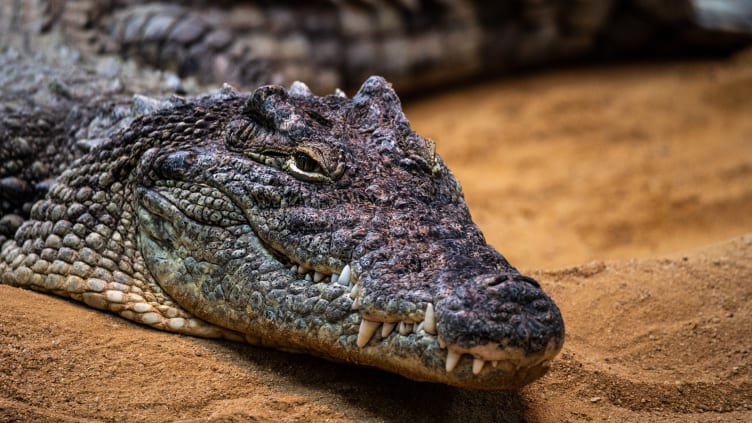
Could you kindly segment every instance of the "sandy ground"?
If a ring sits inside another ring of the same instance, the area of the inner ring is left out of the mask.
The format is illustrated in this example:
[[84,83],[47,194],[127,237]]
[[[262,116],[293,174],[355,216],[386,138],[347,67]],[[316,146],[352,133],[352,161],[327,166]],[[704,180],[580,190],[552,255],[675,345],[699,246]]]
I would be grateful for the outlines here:
[[553,71],[462,88],[406,105],[408,116],[419,131],[437,141],[439,151],[462,182],[471,211],[490,242],[520,268],[536,276],[561,307],[568,330],[565,348],[546,377],[518,392],[474,392],[405,380],[398,376],[230,342],[220,342],[157,332],[58,298],[0,285],[0,421],[224,421],[463,421],[674,421],[679,422],[752,421],[752,51],[724,61],[633,65]]

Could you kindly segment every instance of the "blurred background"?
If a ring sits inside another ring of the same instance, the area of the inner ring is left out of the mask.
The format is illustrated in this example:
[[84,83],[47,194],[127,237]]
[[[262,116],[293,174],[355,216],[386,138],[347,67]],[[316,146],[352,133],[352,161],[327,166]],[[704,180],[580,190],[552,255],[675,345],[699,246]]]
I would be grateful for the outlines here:
[[405,0],[313,1],[165,0],[157,3],[143,0],[5,0],[0,6],[0,44],[36,52],[55,49],[61,46],[72,47],[87,55],[112,55],[210,84],[230,83],[246,89],[269,83],[288,84],[295,80],[305,81],[315,92],[326,93],[338,88],[353,90],[369,75],[380,74],[392,82],[401,94],[414,94],[455,83],[511,71],[558,64],[621,59],[713,56],[727,54],[752,42],[752,0],[526,0],[492,1]]

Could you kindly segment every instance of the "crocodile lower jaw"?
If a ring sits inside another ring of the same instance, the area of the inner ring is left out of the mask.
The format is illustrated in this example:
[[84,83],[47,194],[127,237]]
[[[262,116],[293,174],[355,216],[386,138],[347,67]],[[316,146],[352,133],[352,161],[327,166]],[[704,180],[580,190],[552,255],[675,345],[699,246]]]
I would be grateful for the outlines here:
[[[406,337],[413,333],[433,338],[441,350],[446,351],[444,368],[447,374],[452,373],[465,356],[471,361],[472,375],[479,375],[483,372],[499,370],[509,374],[514,374],[526,369],[547,369],[552,359],[559,353],[561,345],[552,340],[545,349],[537,353],[527,353],[524,349],[501,344],[487,344],[471,347],[454,344],[447,344],[441,336],[436,324],[435,307],[429,302],[422,321],[414,322],[395,320],[388,321],[361,314],[356,344],[359,349],[369,348],[369,344],[377,345],[390,336],[401,336]],[[327,281],[350,287],[350,296],[353,300],[352,311],[359,310],[362,288],[355,273],[348,264],[338,273],[319,272],[304,265],[294,264],[289,267],[293,274],[306,280],[316,282]]]

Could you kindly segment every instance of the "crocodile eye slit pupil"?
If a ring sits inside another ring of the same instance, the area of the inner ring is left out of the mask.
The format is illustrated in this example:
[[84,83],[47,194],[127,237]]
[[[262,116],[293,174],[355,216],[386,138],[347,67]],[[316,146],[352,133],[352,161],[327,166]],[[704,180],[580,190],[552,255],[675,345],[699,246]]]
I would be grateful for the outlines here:
[[301,170],[307,172],[320,172],[321,168],[315,160],[306,154],[301,152],[296,152],[293,157],[294,158],[296,167]]

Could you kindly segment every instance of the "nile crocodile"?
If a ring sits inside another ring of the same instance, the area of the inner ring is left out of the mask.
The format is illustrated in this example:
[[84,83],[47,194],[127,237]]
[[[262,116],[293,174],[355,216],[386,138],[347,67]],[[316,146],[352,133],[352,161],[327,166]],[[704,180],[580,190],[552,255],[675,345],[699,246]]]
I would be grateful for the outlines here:
[[[178,81],[138,70],[120,86],[121,61],[98,71],[53,69],[9,51],[0,54],[3,116],[0,120],[0,243],[0,274],[3,283],[61,295],[158,329],[206,337],[221,337],[385,369],[411,378],[473,388],[516,388],[542,375],[563,345],[564,328],[559,310],[534,279],[522,275],[488,244],[471,220],[458,183],[435,151],[433,143],[413,132],[390,85],[380,77],[370,77],[350,99],[341,92],[318,98],[303,83],[264,86],[245,94],[228,87],[209,96],[152,98],[131,95],[138,92],[160,95],[183,90]],[[176,4],[146,5],[138,0],[105,2],[118,13],[107,16],[96,1],[25,2],[14,0],[0,5],[0,27],[5,43],[29,51],[42,45],[32,29],[56,34],[89,54],[116,53],[180,71],[253,84],[307,76],[316,87],[346,86],[374,69],[396,76],[405,87],[465,77],[516,63],[533,63],[553,57],[574,57],[600,43],[616,10],[630,4],[673,24],[695,20],[685,7],[667,14],[647,1],[579,2],[569,15],[545,2],[525,2],[495,9],[490,2],[426,2],[429,15],[414,2],[395,1],[400,14],[375,14],[369,2],[321,2],[309,7],[339,16],[370,17],[366,21],[313,19],[300,29],[274,7],[242,9],[243,13],[261,13],[265,25],[222,33],[222,24],[237,11],[235,2],[225,1],[205,17]],[[329,33],[329,50],[299,45],[318,36]],[[267,53],[297,52],[278,59],[257,54],[265,44]],[[385,34],[401,25],[408,29],[392,40]],[[511,24],[494,27],[494,21],[506,17]],[[703,23],[717,28],[706,13]],[[259,43],[258,32],[272,34]],[[738,38],[720,42],[738,45]]]
[[518,387],[542,375],[563,344],[564,328],[559,310],[535,280],[522,275],[487,243],[471,218],[458,183],[436,152],[433,143],[413,132],[401,109],[399,98],[384,79],[372,76],[351,99],[339,93],[318,98],[301,82],[290,87],[264,86],[247,95],[227,87],[213,94],[191,98],[172,97],[159,101],[137,97],[128,111],[99,113],[121,117],[107,122],[121,129],[92,144],[89,152],[67,167],[45,198],[32,205],[30,217],[1,248],[0,273],[3,283],[58,294],[158,329],[200,336],[229,338],[389,370],[411,378],[466,387],[496,389]]
[[59,294],[159,329],[201,336],[230,338],[390,370],[412,378],[476,388],[516,388],[542,375],[563,344],[564,327],[559,311],[535,280],[520,274],[488,244],[470,218],[460,187],[429,141],[412,131],[394,91],[383,78],[370,77],[351,100],[341,95],[315,96],[300,82],[288,89],[267,85],[245,95],[228,88],[209,96],[164,101],[88,153],[64,172],[45,198],[32,206],[31,217],[3,247],[0,274],[4,283]]

